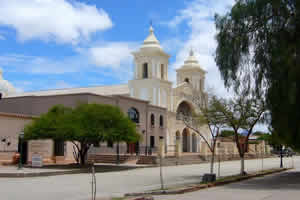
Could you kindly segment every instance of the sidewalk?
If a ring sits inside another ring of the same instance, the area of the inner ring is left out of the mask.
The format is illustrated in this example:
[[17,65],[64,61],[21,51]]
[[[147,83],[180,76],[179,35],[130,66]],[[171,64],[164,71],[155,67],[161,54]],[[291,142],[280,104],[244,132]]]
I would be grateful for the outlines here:
[[[0,178],[7,177],[7,178],[24,177],[29,177],[48,176],[59,175],[72,174],[87,173],[90,171],[90,167],[78,168],[64,168],[64,166],[54,166],[56,165],[51,166],[51,165],[40,168],[23,167],[22,169],[18,169],[18,166],[1,166],[0,164]],[[152,167],[152,166],[147,165],[125,164],[108,164],[102,163],[100,164],[95,164],[96,172],[96,173],[101,172],[121,171],[131,169],[141,168]]]
[[0,166],[0,177],[27,177],[42,176],[59,175],[64,174],[68,174],[73,173],[78,171],[78,169],[58,169],[40,168],[27,168],[18,169],[18,166]]

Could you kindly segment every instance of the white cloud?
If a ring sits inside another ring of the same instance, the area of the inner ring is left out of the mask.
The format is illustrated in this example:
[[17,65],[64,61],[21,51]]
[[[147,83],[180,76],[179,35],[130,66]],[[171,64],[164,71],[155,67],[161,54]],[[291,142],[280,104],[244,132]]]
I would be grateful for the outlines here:
[[66,82],[62,80],[57,82],[56,83],[54,88],[74,88],[75,86]]
[[[170,21],[166,24],[172,29],[180,30],[179,28],[182,23],[186,23],[186,24],[190,30],[187,39],[184,43],[183,47],[177,53],[175,62],[171,64],[172,71],[175,69],[179,68],[187,57],[190,49],[193,48],[201,66],[207,71],[206,81],[206,85],[210,87],[214,88],[216,93],[223,96],[228,94],[227,90],[224,87],[223,81],[221,79],[219,71],[214,60],[214,54],[216,47],[216,42],[214,38],[216,31],[214,21],[214,16],[216,13],[223,14],[234,4],[234,0],[218,0],[212,1],[200,0],[196,0],[189,3],[186,8],[179,11],[177,16],[176,16]],[[175,77],[175,73],[171,73],[171,78],[174,82],[176,75]]]
[[65,57],[62,59],[54,59],[46,57],[36,56],[31,56],[19,54],[6,54],[0,55],[0,65],[6,68],[10,71],[21,72],[32,74],[54,74],[73,73],[75,72],[92,70],[98,68],[108,69],[115,70],[121,70],[120,67],[124,70],[131,71],[132,66],[133,62],[133,57],[130,53],[137,48],[137,44],[133,43],[117,42],[108,42],[91,47],[81,48],[76,49],[77,53],[73,56]]
[[[101,74],[101,77],[110,77],[118,80],[123,83],[126,83],[132,77],[133,65],[133,57],[130,53],[137,48],[137,44],[133,43],[117,42],[108,42],[92,46],[94,47],[77,48],[77,53],[73,56],[65,57],[61,59],[56,59],[47,57],[35,56],[31,56],[19,54],[6,54],[0,55],[0,65],[4,67],[7,71],[20,73],[21,72],[28,74],[39,75],[59,75],[67,73],[96,73]],[[21,84],[26,89],[28,85]],[[63,87],[64,84],[60,84],[59,88]]]
[[68,57],[64,59],[60,60],[56,60],[45,57],[31,56],[16,54],[10,54],[8,55],[0,55],[0,64],[8,70],[14,72],[23,72],[33,74],[59,74],[77,72],[85,67],[83,59],[79,56]]
[[134,57],[130,54],[136,49],[137,45],[133,43],[113,42],[114,43],[109,43],[102,45],[96,46],[89,49],[88,54],[90,55],[88,55],[92,63],[99,67],[119,68],[122,66],[130,65],[132,62],[133,58]]
[[1,68],[0,69],[0,93],[4,96],[11,95],[9,94],[13,94],[17,91],[16,90],[12,84],[8,81],[3,78],[3,72]]
[[95,66],[102,70],[102,75],[110,76],[118,79],[122,83],[127,83],[133,76],[133,68],[134,62],[133,57],[131,53],[138,48],[139,44],[131,42],[107,42],[109,43],[104,43],[96,45],[92,47],[87,50],[80,50],[89,60],[90,63]]
[[98,9],[94,6],[89,5],[72,0],[73,1],[65,0],[0,0],[0,25],[12,27],[17,31],[20,40],[24,40],[39,39],[48,41],[50,40],[54,40],[61,43],[77,43],[83,40],[87,40],[92,33],[105,30],[113,26],[110,18],[106,12],[102,9]]

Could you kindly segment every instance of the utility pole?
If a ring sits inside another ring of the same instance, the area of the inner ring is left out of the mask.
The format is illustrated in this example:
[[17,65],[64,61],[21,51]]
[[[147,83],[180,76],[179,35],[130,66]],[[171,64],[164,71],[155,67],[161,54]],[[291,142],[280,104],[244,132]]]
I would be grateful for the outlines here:
[[283,168],[283,147],[284,146],[280,145],[280,168]]

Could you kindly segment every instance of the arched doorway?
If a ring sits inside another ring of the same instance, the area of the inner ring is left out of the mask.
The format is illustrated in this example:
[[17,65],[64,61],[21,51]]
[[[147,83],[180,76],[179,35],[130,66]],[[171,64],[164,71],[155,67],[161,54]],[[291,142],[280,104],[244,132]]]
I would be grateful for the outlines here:
[[194,133],[193,132],[192,139],[192,152],[197,152],[197,135]]
[[182,136],[182,152],[189,152],[189,145],[190,147],[189,142],[189,133],[187,128],[186,127],[183,131]]
[[187,102],[185,101],[183,101],[178,105],[176,113],[177,119],[180,119],[181,114],[182,115],[186,116],[190,116],[192,113],[192,109],[191,105]]

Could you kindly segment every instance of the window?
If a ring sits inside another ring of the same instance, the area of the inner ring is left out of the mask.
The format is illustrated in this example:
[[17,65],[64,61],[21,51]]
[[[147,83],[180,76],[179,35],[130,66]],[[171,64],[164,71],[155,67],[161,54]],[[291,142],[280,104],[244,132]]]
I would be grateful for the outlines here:
[[164,79],[164,66],[165,65],[161,64],[161,79]]
[[128,110],[128,114],[129,120],[130,118],[133,122],[138,123],[139,123],[139,112],[136,110],[138,109],[136,109],[132,107],[133,108],[131,108]]
[[150,136],[150,147],[153,148],[155,147],[155,136]]
[[148,78],[148,65],[149,64],[145,63],[143,65],[143,78]]
[[160,115],[160,127],[163,127],[164,126],[163,117],[164,116]]
[[60,140],[55,140],[54,143],[54,152],[55,156],[64,156],[64,151],[65,145],[64,141]]
[[154,127],[155,125],[155,118],[154,114],[151,114],[151,126]]
[[189,78],[185,78],[184,80],[187,84],[188,83],[190,82],[189,79]]

